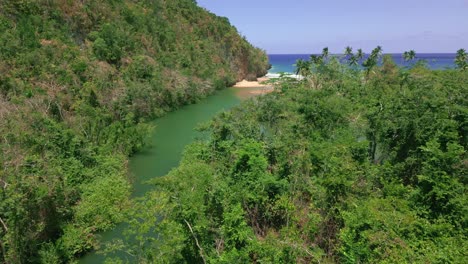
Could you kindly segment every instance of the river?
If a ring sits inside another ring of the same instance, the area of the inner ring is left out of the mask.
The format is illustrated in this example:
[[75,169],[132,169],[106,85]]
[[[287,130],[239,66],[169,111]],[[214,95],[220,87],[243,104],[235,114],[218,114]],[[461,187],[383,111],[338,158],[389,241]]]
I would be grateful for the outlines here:
[[[201,134],[194,129],[201,123],[206,122],[222,111],[227,110],[235,106],[240,104],[241,101],[251,97],[262,88],[227,88],[226,90],[219,91],[195,104],[185,106],[162,117],[155,120],[154,123],[155,128],[153,133],[150,138],[149,147],[138,153],[131,158],[129,164],[131,173],[134,180],[133,187],[133,197],[142,197],[147,191],[151,190],[152,186],[146,183],[148,180],[166,175],[170,170],[178,165],[184,148]],[[114,229],[100,234],[100,239],[101,243],[108,242],[118,238],[123,238],[122,232],[125,226],[121,224]],[[78,261],[82,264],[90,264],[103,263],[106,257],[102,255],[92,251]]]

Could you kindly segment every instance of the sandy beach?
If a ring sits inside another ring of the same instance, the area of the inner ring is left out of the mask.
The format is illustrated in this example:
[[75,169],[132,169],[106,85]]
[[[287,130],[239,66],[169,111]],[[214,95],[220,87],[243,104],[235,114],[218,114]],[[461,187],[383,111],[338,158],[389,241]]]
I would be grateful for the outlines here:
[[270,87],[272,86],[264,83],[270,79],[267,77],[261,77],[256,80],[258,81],[250,81],[244,80],[235,84],[233,87],[240,88],[257,88]]
[[240,88],[239,90],[238,96],[243,97],[250,97],[254,95],[259,95],[266,94],[272,92],[274,88],[271,84],[264,83],[270,79],[267,77],[261,77],[254,81],[250,81],[244,80],[235,84],[233,87],[236,88]]

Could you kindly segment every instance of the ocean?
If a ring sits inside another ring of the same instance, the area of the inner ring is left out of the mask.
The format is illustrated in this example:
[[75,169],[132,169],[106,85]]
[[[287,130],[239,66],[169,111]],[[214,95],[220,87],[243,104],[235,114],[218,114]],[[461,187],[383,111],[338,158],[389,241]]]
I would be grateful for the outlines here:
[[[402,54],[390,54],[397,65],[402,66],[409,66],[414,63],[418,60],[425,60],[429,68],[434,70],[439,69],[454,68],[455,66],[454,61],[457,54],[451,53],[430,53],[425,54],[417,54],[416,58],[413,62],[408,62],[404,61]],[[311,54],[270,54],[269,57],[270,63],[272,67],[269,71],[270,74],[275,74],[283,72],[286,73],[295,73],[295,67],[294,65],[298,59],[309,60]]]

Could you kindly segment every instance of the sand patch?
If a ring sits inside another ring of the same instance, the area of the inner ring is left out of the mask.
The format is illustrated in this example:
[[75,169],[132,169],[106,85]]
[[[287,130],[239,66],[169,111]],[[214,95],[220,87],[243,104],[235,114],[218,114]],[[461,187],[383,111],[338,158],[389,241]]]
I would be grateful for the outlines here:
[[240,82],[233,86],[234,88],[238,88],[236,93],[238,97],[246,99],[254,96],[266,94],[274,91],[274,88],[272,84],[266,82],[271,79],[267,77],[262,77],[257,79],[257,81],[250,81],[244,80]]
[[256,88],[271,87],[271,85],[264,83],[270,79],[266,77],[260,77],[262,78],[258,78],[257,81],[251,81],[243,80],[240,82],[236,83],[233,87],[240,88]]

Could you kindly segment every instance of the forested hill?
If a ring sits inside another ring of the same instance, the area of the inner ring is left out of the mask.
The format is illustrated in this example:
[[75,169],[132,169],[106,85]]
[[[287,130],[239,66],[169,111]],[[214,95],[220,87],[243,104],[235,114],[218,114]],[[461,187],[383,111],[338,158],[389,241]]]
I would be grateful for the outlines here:
[[0,263],[54,263],[70,260],[95,246],[95,233],[111,228],[122,219],[122,213],[128,205],[130,186],[127,174],[127,157],[141,147],[149,128],[144,122],[182,105],[195,102],[213,92],[244,78],[251,79],[266,73],[268,63],[265,53],[249,44],[225,18],[220,18],[197,6],[194,0],[85,0],[79,1],[57,0],[0,0]]

